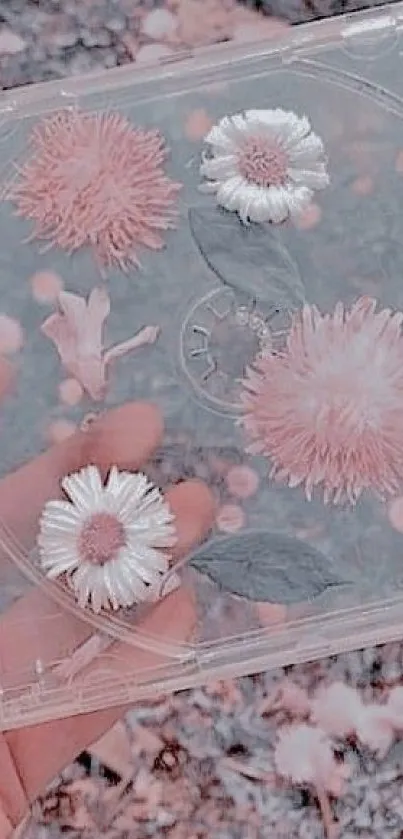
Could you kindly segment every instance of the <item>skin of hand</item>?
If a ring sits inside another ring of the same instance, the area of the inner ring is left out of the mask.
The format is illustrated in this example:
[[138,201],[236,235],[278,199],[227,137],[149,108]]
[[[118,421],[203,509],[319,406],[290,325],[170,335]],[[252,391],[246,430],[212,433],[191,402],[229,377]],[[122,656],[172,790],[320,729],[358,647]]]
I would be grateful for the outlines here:
[[[35,542],[38,518],[45,503],[52,498],[62,497],[60,483],[61,477],[90,463],[96,464],[105,476],[112,465],[133,471],[140,470],[163,440],[163,423],[158,409],[149,403],[129,403],[111,411],[94,422],[87,431],[80,431],[4,478],[0,483],[0,520],[16,535],[23,548],[31,549]],[[0,800],[5,814],[13,826],[17,825],[25,815],[31,802],[42,792],[55,775],[81,751],[101,736],[127,710],[121,707],[7,732],[0,736]],[[93,633],[91,626],[77,616],[65,613],[58,623],[60,632],[49,632],[48,621],[60,608],[41,589],[33,589],[0,617],[0,655],[1,669],[18,671],[28,667],[39,656],[46,661],[63,658],[63,649],[84,643]],[[174,552],[174,561],[179,561],[198,543],[206,537],[214,519],[214,500],[208,488],[199,481],[186,481],[170,489],[165,495],[175,516],[177,543]],[[180,643],[189,639],[196,622],[195,605],[191,593],[181,587],[154,607],[141,624],[142,631]],[[133,646],[114,642],[112,648],[117,668],[134,671],[165,664],[163,655],[137,649]],[[0,817],[0,839],[7,839],[6,819],[3,828]],[[0,562],[10,562],[0,552]]]

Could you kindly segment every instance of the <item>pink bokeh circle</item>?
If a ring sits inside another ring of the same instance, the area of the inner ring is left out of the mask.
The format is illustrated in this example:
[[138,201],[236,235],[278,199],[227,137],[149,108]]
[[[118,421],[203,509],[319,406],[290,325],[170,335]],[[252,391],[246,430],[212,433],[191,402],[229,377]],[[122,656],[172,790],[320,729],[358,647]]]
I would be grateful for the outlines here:
[[51,271],[40,271],[32,275],[30,279],[33,297],[37,302],[46,304],[55,302],[63,288],[63,280],[59,275]]
[[77,428],[74,422],[61,418],[60,419],[53,421],[48,428],[48,437],[51,443],[54,444],[60,443],[72,436],[76,431]]
[[243,510],[239,505],[233,504],[224,504],[219,509],[216,516],[216,526],[223,532],[229,533],[236,532],[244,526],[245,522],[245,514]]
[[75,378],[68,378],[61,382],[59,386],[59,394],[61,402],[69,406],[74,406],[80,403],[83,396],[83,389],[80,383]]

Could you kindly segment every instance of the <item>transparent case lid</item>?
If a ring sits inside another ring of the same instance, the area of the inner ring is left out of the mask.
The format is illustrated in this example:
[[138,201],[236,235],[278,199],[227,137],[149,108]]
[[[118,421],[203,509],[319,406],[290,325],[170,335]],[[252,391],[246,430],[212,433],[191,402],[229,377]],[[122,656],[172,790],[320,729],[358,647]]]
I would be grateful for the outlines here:
[[9,93],[1,98],[0,313],[0,524],[0,721],[4,729],[96,709],[200,683],[211,677],[235,676],[401,636],[403,565],[403,234],[400,210],[403,185],[401,59],[403,7],[398,4],[383,10],[301,27],[273,46],[217,47],[140,71],[130,68]]

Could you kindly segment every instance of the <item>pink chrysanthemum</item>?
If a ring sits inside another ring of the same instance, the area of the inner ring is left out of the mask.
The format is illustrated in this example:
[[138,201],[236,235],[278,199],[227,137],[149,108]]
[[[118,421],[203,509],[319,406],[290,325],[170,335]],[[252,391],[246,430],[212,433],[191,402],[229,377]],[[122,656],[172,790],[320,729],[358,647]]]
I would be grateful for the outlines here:
[[403,476],[403,340],[401,329],[403,314],[386,309],[376,313],[376,300],[361,297],[348,312],[340,302],[332,314],[322,315],[315,306],[307,305],[294,317],[284,352],[257,357],[253,370],[248,370],[242,400],[245,413],[241,420],[251,441],[249,452],[266,455],[272,462],[271,478],[285,481],[292,487],[304,485],[307,498],[311,499],[314,487],[322,485],[325,503],[332,500],[336,503],[347,500],[354,505],[364,489],[373,489],[380,497],[397,492]]
[[162,168],[167,154],[159,131],[134,128],[127,119],[116,113],[82,113],[76,110],[61,112],[46,119],[34,129],[31,139],[33,154],[21,169],[18,184],[12,189],[11,198],[17,203],[17,214],[35,223],[31,238],[45,239],[71,253],[85,245],[90,245],[99,264],[107,267],[116,265],[125,271],[130,263],[138,265],[138,248],[144,246],[157,250],[163,246],[162,231],[174,226],[176,214],[173,204],[180,186],[167,178]]

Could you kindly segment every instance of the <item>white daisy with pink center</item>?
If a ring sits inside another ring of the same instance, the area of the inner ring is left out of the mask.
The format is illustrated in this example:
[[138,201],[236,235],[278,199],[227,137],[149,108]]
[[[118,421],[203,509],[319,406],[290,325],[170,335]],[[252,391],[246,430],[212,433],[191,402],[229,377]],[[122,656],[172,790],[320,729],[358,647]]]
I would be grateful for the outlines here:
[[[41,516],[38,539],[38,545],[41,565],[48,577],[54,579],[64,576],[74,592],[80,606],[84,608],[88,605],[97,613],[104,609],[116,609],[158,599],[170,564],[170,550],[176,542],[174,517],[167,502],[158,488],[142,473],[119,472],[116,466],[112,468],[104,485],[98,468],[91,465],[63,479],[61,485],[68,500],[52,500],[47,503]],[[176,575],[169,574],[169,592],[179,584]],[[165,585],[164,594],[169,593]]]
[[308,117],[298,117],[294,112],[277,109],[251,110],[223,118],[207,134],[205,141],[209,148],[200,167],[200,174],[207,179],[202,186],[203,191],[214,193],[220,206],[230,211],[237,212],[244,223],[270,221],[278,224],[290,217],[298,217],[311,201],[315,191],[325,188],[329,183],[323,141],[313,132]]

